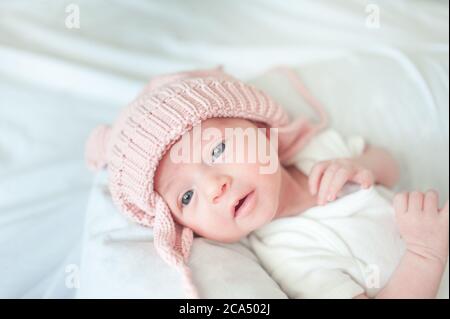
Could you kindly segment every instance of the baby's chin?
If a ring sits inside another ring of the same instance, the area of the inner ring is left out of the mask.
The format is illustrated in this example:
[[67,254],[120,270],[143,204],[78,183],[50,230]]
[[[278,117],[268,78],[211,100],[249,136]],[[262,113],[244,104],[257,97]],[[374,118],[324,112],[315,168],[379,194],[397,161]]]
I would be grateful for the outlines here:
[[235,232],[232,236],[228,233],[220,234],[217,229],[217,231],[216,231],[209,234],[196,233],[194,230],[194,237],[199,238],[204,238],[210,240],[211,240],[222,243],[229,244],[236,243],[240,241],[250,234],[252,232],[251,230],[245,231],[240,230]]

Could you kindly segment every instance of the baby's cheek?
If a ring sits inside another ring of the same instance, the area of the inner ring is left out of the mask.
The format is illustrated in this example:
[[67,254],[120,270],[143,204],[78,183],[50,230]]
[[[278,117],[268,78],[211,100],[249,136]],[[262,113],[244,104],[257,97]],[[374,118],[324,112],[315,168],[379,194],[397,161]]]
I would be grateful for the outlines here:
[[172,213],[172,217],[174,221],[180,225],[184,226],[189,227],[187,222],[185,221],[176,214]]

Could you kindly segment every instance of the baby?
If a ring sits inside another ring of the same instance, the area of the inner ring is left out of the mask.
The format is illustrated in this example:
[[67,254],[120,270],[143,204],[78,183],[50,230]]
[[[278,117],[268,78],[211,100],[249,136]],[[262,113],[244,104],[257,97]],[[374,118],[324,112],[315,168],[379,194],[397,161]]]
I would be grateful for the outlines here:
[[[190,228],[199,236],[222,242],[236,242],[277,219],[300,215],[312,207],[334,201],[347,182],[354,182],[367,189],[377,183],[391,188],[398,180],[398,168],[394,160],[385,150],[373,146],[367,147],[361,155],[353,158],[337,158],[316,162],[307,176],[295,164],[284,168],[281,164],[276,172],[269,174],[260,174],[261,163],[232,161],[236,153],[250,153],[248,148],[253,148],[256,154],[258,145],[246,145],[247,149],[230,149],[224,136],[225,130],[230,128],[258,130],[258,126],[244,119],[226,118],[213,118],[204,121],[201,126],[202,132],[213,127],[224,133],[212,143],[205,143],[211,158],[205,162],[195,163],[188,161],[184,163],[173,163],[169,152],[161,160],[156,177],[156,189],[167,202],[177,222]],[[438,195],[434,190],[426,193],[416,192],[398,194],[394,201],[398,230],[407,247],[402,259],[387,285],[374,296],[378,298],[435,298],[446,263],[448,251],[448,203],[441,211],[438,207]],[[336,282],[335,278],[328,278],[326,284],[322,278],[317,278],[317,282],[304,282],[300,280],[292,284],[302,287],[302,293],[297,297],[316,297],[322,295],[304,291],[309,286],[326,289],[322,296],[368,298],[366,293],[357,287],[349,290],[361,293],[353,296],[341,290],[335,294],[330,294],[330,281]],[[354,238],[369,250],[375,249],[365,237],[370,235],[371,225],[360,225],[350,220],[359,216],[351,215],[346,221],[341,215],[340,222],[363,228],[362,238]],[[338,143],[344,141],[332,129],[320,134],[316,139],[335,137]],[[285,259],[282,266],[290,268],[289,263],[295,264],[298,274],[306,257],[300,258],[299,264]],[[269,255],[268,264],[272,260],[279,263],[283,254],[265,253]],[[329,276],[330,259],[329,254],[323,261]],[[320,256],[321,241],[317,240],[314,254]],[[188,145],[195,151],[200,151],[201,142]],[[263,247],[252,247],[260,258],[265,261],[258,253]],[[171,149],[182,148],[180,139]],[[336,217],[342,212],[336,211],[326,218]],[[380,234],[388,237],[389,230],[384,229]],[[380,246],[384,238],[377,238],[376,245]],[[315,271],[320,268],[322,261],[318,259]],[[366,199],[363,205],[370,205],[374,202]],[[308,231],[298,226],[299,233]],[[280,238],[281,242],[278,246],[288,245]],[[375,211],[372,213],[380,215],[384,212]],[[275,244],[264,249],[276,248]],[[312,232],[322,232],[315,228]],[[283,287],[287,290],[296,290]]]
[[107,164],[110,171],[110,186],[114,201],[127,216],[144,225],[154,227],[155,245],[164,260],[181,271],[184,276],[189,296],[198,297],[187,263],[193,235],[225,243],[242,242],[257,255],[263,266],[290,298],[435,298],[447,263],[449,234],[448,201],[442,209],[438,208],[439,199],[436,191],[401,193],[392,198],[388,189],[395,185],[399,176],[397,164],[391,155],[382,148],[366,145],[363,139],[357,136],[346,139],[332,129],[322,131],[300,118],[290,123],[281,108],[264,93],[229,76],[219,69],[171,75],[154,80],[120,117],[112,129],[103,127],[96,130],[88,145],[88,161],[93,167],[100,168]]

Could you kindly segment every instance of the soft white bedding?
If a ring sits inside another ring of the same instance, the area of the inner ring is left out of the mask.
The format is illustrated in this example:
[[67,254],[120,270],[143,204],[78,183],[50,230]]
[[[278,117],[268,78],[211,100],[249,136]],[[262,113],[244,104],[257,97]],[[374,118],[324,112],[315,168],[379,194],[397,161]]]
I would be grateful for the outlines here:
[[[11,1],[0,4],[0,297],[74,297],[75,291],[67,280],[77,274],[85,213],[93,177],[84,167],[83,156],[84,141],[91,129],[100,122],[110,122],[122,106],[132,99],[151,76],[161,73],[223,64],[227,71],[266,89],[295,112],[300,112],[295,95],[283,93],[289,89],[273,75],[261,74],[272,65],[285,64],[294,66],[310,89],[323,102],[331,117],[333,126],[345,134],[355,133],[367,137],[369,141],[389,148],[402,164],[402,177],[398,189],[438,189],[444,198],[448,198],[449,128],[449,59],[448,1],[362,1],[357,0],[273,1],[246,2],[178,1],[163,2],[113,1],[79,1],[81,29],[67,29],[64,24],[66,6],[74,1],[41,1]],[[371,29],[366,26],[368,3],[380,5],[380,29]]]

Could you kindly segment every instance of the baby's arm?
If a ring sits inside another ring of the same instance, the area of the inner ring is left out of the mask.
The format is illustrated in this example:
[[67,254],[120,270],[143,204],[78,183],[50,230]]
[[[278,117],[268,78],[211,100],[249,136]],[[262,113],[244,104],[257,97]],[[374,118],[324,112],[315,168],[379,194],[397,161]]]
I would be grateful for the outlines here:
[[[399,231],[406,243],[407,250],[387,285],[378,294],[375,298],[435,298],[445,269],[448,255],[449,231],[449,206],[448,201],[441,211],[438,207],[438,196],[436,192],[430,191],[425,194],[415,192],[398,194],[394,199],[394,204]],[[364,294],[356,298],[367,298]]]
[[355,161],[364,167],[368,169],[373,173],[375,178],[375,182],[383,185],[389,188],[393,187],[399,179],[400,175],[400,170],[397,162],[393,156],[388,151],[383,148],[371,145],[367,145],[367,146],[363,154],[355,159]]

